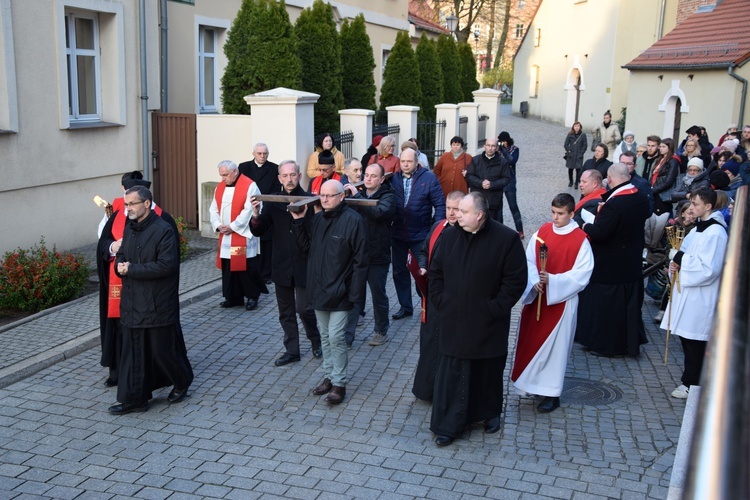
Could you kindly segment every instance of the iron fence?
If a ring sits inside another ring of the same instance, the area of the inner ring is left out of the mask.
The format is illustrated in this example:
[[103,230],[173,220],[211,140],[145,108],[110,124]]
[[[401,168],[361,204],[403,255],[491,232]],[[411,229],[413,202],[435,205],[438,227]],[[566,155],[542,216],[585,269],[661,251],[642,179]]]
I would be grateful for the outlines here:
[[353,145],[354,135],[352,131],[342,131],[342,132],[331,134],[335,147],[343,154],[346,159],[352,158],[353,154]]
[[467,137],[468,117],[466,116],[460,116],[459,119],[459,131],[458,135],[465,141]]
[[400,147],[399,137],[400,131],[400,126],[397,124],[375,124],[373,128],[372,135],[373,138],[378,135],[385,136],[389,135],[394,137],[396,144],[396,150],[398,151]]
[[486,141],[486,127],[489,116],[484,114],[479,116],[478,123],[478,149],[482,149]]
[[441,121],[421,122],[417,122],[417,140],[420,151],[428,157],[429,168],[433,167],[438,159],[445,151],[443,146],[445,142],[445,136],[446,120]]

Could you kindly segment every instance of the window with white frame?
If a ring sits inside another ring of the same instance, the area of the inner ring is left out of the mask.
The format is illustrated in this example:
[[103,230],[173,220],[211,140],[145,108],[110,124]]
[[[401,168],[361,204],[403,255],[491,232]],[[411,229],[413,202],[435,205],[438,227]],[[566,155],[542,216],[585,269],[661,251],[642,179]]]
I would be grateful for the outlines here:
[[101,121],[101,79],[99,37],[99,22],[97,13],[78,11],[67,11],[65,27],[69,115],[71,121]]
[[18,107],[16,85],[16,75],[15,64],[10,0],[0,0],[0,134],[11,132],[18,132]]
[[515,29],[515,38],[519,39],[523,37],[524,33],[524,25],[519,23],[520,24],[516,24]]
[[199,47],[198,58],[199,80],[199,111],[202,113],[213,113],[218,112],[217,104],[218,100],[218,91],[219,85],[217,85],[218,76],[217,67],[217,29],[209,26],[199,26]]

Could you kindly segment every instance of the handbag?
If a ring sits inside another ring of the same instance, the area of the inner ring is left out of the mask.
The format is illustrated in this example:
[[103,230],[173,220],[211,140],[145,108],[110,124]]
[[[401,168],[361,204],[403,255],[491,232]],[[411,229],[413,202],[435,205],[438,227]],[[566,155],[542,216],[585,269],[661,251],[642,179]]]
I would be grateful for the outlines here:
[[569,156],[569,152],[567,151],[566,151],[563,156],[563,159],[566,160],[567,160]]

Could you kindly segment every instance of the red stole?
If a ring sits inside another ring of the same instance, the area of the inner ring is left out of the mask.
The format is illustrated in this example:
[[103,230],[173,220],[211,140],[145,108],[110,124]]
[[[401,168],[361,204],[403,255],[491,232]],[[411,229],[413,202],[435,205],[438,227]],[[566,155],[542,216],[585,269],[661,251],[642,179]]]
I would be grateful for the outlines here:
[[[541,307],[540,320],[536,320],[537,304],[537,299],[523,307],[517,342],[516,355],[512,373],[511,380],[515,381],[523,372],[559,322],[563,314],[566,302],[548,305],[543,296]],[[554,232],[552,223],[547,223],[538,230],[538,236],[548,245],[548,255],[546,270],[549,274],[559,274],[572,270],[583,242],[587,237],[585,232],[577,228],[570,233],[561,235]],[[537,269],[541,270],[541,265],[539,260],[540,242],[536,239],[536,261]]]
[[603,188],[599,188],[580,199],[576,205],[575,204],[574,212],[577,212],[584,204],[593,199],[600,199],[602,195],[607,191]]
[[[311,194],[315,196],[320,195],[320,190],[324,181],[323,176],[319,175],[313,179],[311,189]],[[334,172],[333,176],[329,179],[335,180],[340,180],[341,176]]]
[[[247,268],[247,239],[243,236],[236,232],[231,232],[230,255],[230,271],[245,271]],[[240,174],[235,182],[230,214],[230,220],[235,220],[243,210],[249,189],[255,183],[243,174]],[[223,197],[226,187],[226,183],[220,182],[217,187],[215,193],[215,199],[219,212],[221,211]],[[223,239],[226,235],[220,234],[216,259],[216,264],[217,268],[221,269],[221,248]]]
[[[115,272],[116,266],[114,261],[111,261],[109,271],[108,305],[107,310],[107,318],[120,318],[120,307],[122,280],[119,275]],[[128,220],[125,214],[124,205],[124,198],[117,198],[112,202],[114,220],[111,229],[111,235],[115,241],[120,240],[124,234],[125,224]],[[162,209],[157,206],[153,206],[154,212],[160,217],[162,213]]]
[[[427,265],[429,269],[429,263],[430,263],[433,251],[437,241],[442,233],[442,232],[449,224],[447,218],[443,223],[435,228],[430,236],[427,252]],[[427,295],[423,295],[422,300],[422,306],[421,323],[426,323]]]

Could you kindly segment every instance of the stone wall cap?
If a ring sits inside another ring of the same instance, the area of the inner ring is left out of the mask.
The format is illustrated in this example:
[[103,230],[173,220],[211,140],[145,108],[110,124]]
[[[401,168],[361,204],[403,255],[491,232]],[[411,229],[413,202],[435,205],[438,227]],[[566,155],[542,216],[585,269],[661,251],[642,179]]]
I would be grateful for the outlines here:
[[353,108],[351,109],[345,109],[337,111],[341,116],[342,114],[349,115],[373,116],[375,116],[375,110],[363,109]]
[[282,87],[278,87],[273,89],[249,95],[244,97],[245,101],[249,104],[257,103],[284,102],[315,103],[319,99],[320,95],[313,93],[296,90]]
[[420,108],[418,106],[402,105],[396,105],[394,106],[390,106],[386,107],[387,112],[388,111],[419,111]]

